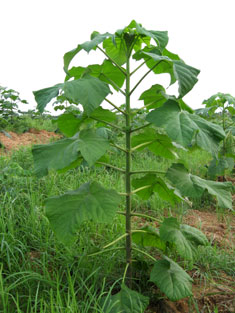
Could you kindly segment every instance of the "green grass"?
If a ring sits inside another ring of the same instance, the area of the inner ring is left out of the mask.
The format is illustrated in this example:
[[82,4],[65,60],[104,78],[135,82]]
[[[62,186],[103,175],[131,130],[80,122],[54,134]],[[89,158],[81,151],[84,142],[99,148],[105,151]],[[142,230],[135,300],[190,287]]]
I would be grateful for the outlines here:
[[[52,312],[56,313],[73,312],[85,313],[102,312],[101,298],[105,301],[109,293],[117,291],[120,286],[120,279],[123,274],[125,259],[124,250],[115,250],[92,257],[87,255],[97,252],[124,232],[124,216],[117,216],[111,225],[96,224],[91,222],[84,223],[79,229],[76,243],[70,247],[66,247],[57,240],[50,228],[47,220],[44,215],[44,201],[49,196],[61,194],[66,191],[76,189],[83,183],[90,180],[98,181],[108,188],[112,187],[122,192],[124,191],[124,180],[123,175],[102,167],[92,168],[83,167],[61,174],[51,171],[48,176],[39,179],[33,175],[33,162],[30,148],[22,148],[12,154],[11,158],[4,156],[0,156],[0,244],[1,249],[0,264],[0,313],[7,313],[34,313]],[[203,249],[197,259],[196,269],[201,276],[208,272],[213,278],[217,272],[224,271],[231,277],[234,273],[230,270],[234,264],[228,253],[211,249]],[[140,212],[151,211],[156,217],[161,218],[163,214],[175,213],[181,218],[189,209],[184,205],[174,208],[154,195],[149,201],[140,201],[136,196],[133,200],[133,207]],[[133,157],[133,170],[144,170],[150,168],[163,171],[169,166],[169,162],[153,156],[152,154],[144,152]],[[148,269],[147,260],[142,256],[136,254],[134,287],[144,293],[149,285],[146,273]],[[195,174],[203,173],[208,155],[195,150],[187,160],[187,164]],[[124,159],[121,153],[114,152],[111,159],[113,163],[120,167],[124,166]],[[120,208],[124,208],[124,198]],[[146,265],[146,270],[140,270]]]

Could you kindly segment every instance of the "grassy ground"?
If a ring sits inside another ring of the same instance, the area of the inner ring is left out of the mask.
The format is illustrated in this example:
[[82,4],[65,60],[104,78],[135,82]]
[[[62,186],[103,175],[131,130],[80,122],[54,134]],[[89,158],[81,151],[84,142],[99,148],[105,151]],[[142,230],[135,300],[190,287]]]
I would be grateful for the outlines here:
[[[76,189],[81,184],[90,180],[100,181],[105,186],[114,188],[123,193],[124,182],[123,175],[102,167],[90,169],[85,167],[60,174],[52,172],[46,177],[39,179],[32,175],[33,171],[32,157],[30,148],[23,148],[12,154],[11,158],[4,156],[0,156],[0,233],[1,245],[0,268],[0,312],[7,313],[30,313],[37,312],[68,313],[103,312],[102,305],[109,293],[114,292],[119,288],[124,267],[125,257],[123,250],[91,257],[86,256],[97,251],[124,232],[124,220],[122,216],[118,216],[112,225],[95,224],[91,222],[83,224],[78,232],[77,242],[69,248],[61,244],[54,236],[44,215],[44,200],[49,196],[61,194],[65,191]],[[221,277],[224,272],[223,278],[228,280],[234,278],[234,250],[213,245],[199,251],[195,266],[191,267],[192,275],[204,285]],[[154,196],[148,201],[140,201],[137,197],[133,199],[133,205],[139,212],[149,210],[159,219],[172,213],[182,219],[190,209],[184,205],[172,209],[169,204]],[[151,297],[152,304],[161,295],[157,292],[149,293],[149,283],[144,266],[147,261],[141,256],[136,254],[135,282],[134,288]],[[142,169],[165,170],[169,163],[144,152],[133,159],[133,170]],[[187,166],[196,174],[206,175],[205,165],[209,157],[205,152],[195,151],[186,159]],[[118,167],[125,163],[121,154],[114,152],[111,158]],[[210,203],[206,194],[203,200],[197,201],[194,209],[203,209],[202,205]],[[213,311],[206,310],[202,312],[216,312],[216,304]],[[196,304],[191,304],[194,309]]]

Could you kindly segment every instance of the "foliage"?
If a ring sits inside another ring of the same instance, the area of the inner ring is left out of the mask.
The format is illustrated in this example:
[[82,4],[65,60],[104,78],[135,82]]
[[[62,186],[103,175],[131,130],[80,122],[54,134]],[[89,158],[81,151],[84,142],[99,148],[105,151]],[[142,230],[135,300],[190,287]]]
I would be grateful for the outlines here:
[[208,170],[208,174],[210,178],[214,179],[218,176],[223,176],[229,171],[230,173],[234,166],[235,152],[235,142],[234,138],[235,130],[234,124],[235,104],[235,98],[229,94],[218,93],[203,101],[203,105],[204,103],[206,108],[197,110],[199,114],[212,118],[216,123],[221,124],[226,135],[223,139],[223,143],[219,151],[218,155],[214,155],[209,165]]
[[[177,163],[166,173],[155,170],[144,171],[140,168],[134,172],[132,168],[132,158],[138,151],[145,147],[158,156],[177,162],[178,150],[199,147],[213,154],[217,154],[220,142],[226,135],[221,127],[208,122],[193,113],[182,99],[193,87],[197,81],[199,70],[188,65],[177,56],[166,49],[168,38],[167,32],[147,30],[133,20],[128,26],[112,34],[108,33],[102,34],[95,32],[91,34],[91,40],[79,45],[64,55],[65,82],[33,92],[41,113],[52,99],[61,96],[76,105],[81,105],[83,109],[81,113],[67,112],[58,118],[58,126],[67,138],[54,143],[33,147],[33,155],[37,174],[45,174],[52,169],[63,171],[79,166],[82,160],[89,166],[102,165],[123,174],[125,178],[125,193],[105,188],[92,181],[81,186],[76,190],[46,200],[46,215],[57,237],[66,244],[76,239],[76,232],[83,221],[103,222],[112,224],[116,212],[126,217],[126,232],[104,247],[102,251],[95,251],[92,255],[104,253],[116,248],[109,248],[126,237],[126,265],[123,278],[127,285],[122,285],[120,293],[110,299],[111,303],[116,300],[118,309],[129,311],[137,307],[136,303],[142,301],[144,308],[148,300],[132,289],[132,252],[135,251],[149,257],[154,263],[150,274],[151,280],[172,300],[177,300],[191,295],[191,280],[187,273],[175,262],[169,258],[170,251],[176,251],[184,259],[193,259],[193,251],[200,245],[207,245],[207,240],[199,230],[182,225],[173,218],[162,219],[160,227],[153,231],[148,229],[132,229],[131,217],[136,213],[131,202],[135,194],[143,199],[148,199],[154,192],[173,205],[184,198],[181,188],[183,181],[193,179],[187,191],[187,196],[192,197],[206,189],[217,198],[219,206],[231,207],[231,196],[228,191],[230,184],[210,183],[190,174]],[[165,95],[163,86],[155,85],[139,97],[144,101],[144,106],[141,110],[131,108],[131,97],[139,85],[150,72],[157,74],[169,73],[172,85],[177,81],[179,86],[179,97]],[[80,66],[69,68],[71,61],[82,50],[89,52],[94,49],[102,52],[106,57],[103,63],[90,65],[86,68]],[[109,157],[114,148],[125,155],[126,160],[124,169],[111,162]],[[131,78],[143,65],[147,66],[147,72],[131,90]],[[125,106],[114,104],[107,97],[116,90],[125,97]],[[161,260],[156,260],[144,248],[152,244]],[[181,177],[177,184],[171,169],[178,169]],[[131,72],[131,59],[143,62]],[[136,126],[135,118],[139,119],[142,110],[144,125]],[[101,106],[105,100],[114,109],[110,112]],[[118,209],[122,205],[124,196],[126,203],[124,212]],[[141,239],[137,239],[135,233],[142,233]],[[139,304],[136,312],[143,312]],[[226,193],[226,202],[220,199]],[[135,246],[141,242],[141,250]],[[198,185],[203,182],[201,190]],[[137,175],[136,179],[132,176]]]

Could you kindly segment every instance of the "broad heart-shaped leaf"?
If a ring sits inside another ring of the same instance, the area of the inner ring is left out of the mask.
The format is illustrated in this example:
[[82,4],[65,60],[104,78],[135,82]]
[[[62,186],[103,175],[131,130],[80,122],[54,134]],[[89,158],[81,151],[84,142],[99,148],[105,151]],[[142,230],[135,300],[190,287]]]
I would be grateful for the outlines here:
[[76,233],[80,224],[85,221],[90,220],[101,223],[111,223],[118,208],[121,198],[115,190],[108,190],[104,188],[99,184],[95,182],[91,182],[82,185],[76,190],[68,192],[62,195],[48,198],[45,203],[46,209],[46,215],[50,223],[52,228],[59,240],[67,244],[71,243],[76,237]]
[[83,130],[75,136],[71,138],[64,139],[51,143],[44,145],[35,145],[32,150],[35,166],[35,172],[40,176],[47,174],[48,170],[53,169],[59,170],[63,169],[67,167],[74,162],[81,156],[86,160],[89,166],[91,166],[103,155],[104,155],[109,146],[108,141],[104,138],[96,134],[94,130],[89,129],[87,130]]
[[64,93],[63,95],[68,99],[72,101],[76,104],[82,104],[85,112],[89,115],[98,107],[107,95],[111,92],[108,85],[104,82],[95,77],[87,75],[82,78],[75,80],[66,82],[62,84],[58,84],[52,87],[39,90],[34,92],[35,98],[38,105],[37,108],[42,112],[50,101],[58,95],[61,89]]
[[182,110],[177,102],[173,100],[168,100],[163,106],[152,111],[147,115],[146,120],[151,123],[152,123],[158,127],[164,128],[170,138],[174,141],[180,144],[185,147],[188,147],[194,143],[198,146],[215,155],[218,150],[220,141],[226,136],[222,128],[218,125],[209,122],[195,114],[190,114],[189,112]]
[[103,311],[101,312],[108,313],[144,313],[149,303],[149,298],[144,296],[137,292],[130,289],[124,284],[122,284],[120,292],[114,295],[112,295],[105,299],[106,300],[102,299],[104,303],[102,306]]
[[154,247],[159,249],[165,251],[166,245],[164,241],[160,239],[159,233],[157,229],[150,226],[145,226],[138,230],[141,232],[133,232],[132,235],[132,240],[134,243],[143,247]]
[[150,281],[156,284],[163,293],[172,301],[176,301],[181,299],[192,295],[192,281],[193,281],[189,275],[176,263],[172,260],[165,256],[163,257],[165,258],[155,262],[154,266],[151,273]]
[[63,86],[63,84],[58,84],[54,86],[36,91],[33,92],[35,99],[37,103],[37,107],[40,113],[41,111],[41,114],[44,110],[47,104],[54,98],[58,96],[59,92],[59,91]]
[[[206,105],[207,108],[211,107],[215,107],[217,108],[221,107],[222,108],[224,104],[235,106],[235,98],[230,95],[231,94],[227,94],[221,93],[220,92],[212,96],[208,99],[203,101],[203,104],[207,104]],[[225,106],[226,108],[226,105]]]
[[160,134],[154,129],[149,127],[137,135],[132,137],[132,148],[134,148],[140,145],[140,147],[136,149],[141,150],[145,148],[147,148],[155,154],[162,157],[170,159],[175,159],[178,157],[176,151],[175,147],[172,143],[171,139],[166,135],[162,134]]
[[82,44],[80,44],[74,49],[64,54],[64,70],[67,74],[68,73],[68,69],[71,62],[74,57],[83,49],[88,53],[93,49],[100,43],[104,41],[106,38],[114,36],[113,35],[109,33],[101,34],[97,33],[99,32],[93,32],[91,36],[91,41],[88,41]]
[[175,245],[177,252],[184,258],[188,260],[193,260],[194,254],[194,248],[200,245],[204,245],[208,243],[208,242],[204,234],[195,228],[191,227],[187,225],[180,225],[176,218],[171,217],[169,218],[165,218],[163,222],[160,227],[160,239],[166,242],[169,242]]
[[140,198],[146,200],[155,192],[159,195],[159,197],[166,201],[168,201],[173,205],[178,202],[184,200],[181,196],[179,192],[171,186],[163,181],[160,177],[158,177],[154,174],[148,174],[140,178],[134,179],[133,178],[132,183],[133,187],[136,189],[147,186],[145,187],[148,187],[144,189],[137,192],[136,193]]
[[107,95],[111,92],[107,84],[98,79],[94,77],[88,75],[85,77],[77,80],[66,82],[65,81],[63,89],[64,91],[64,95],[68,98],[76,103],[80,103],[83,107],[88,116],[99,106]]
[[209,194],[215,196],[218,202],[218,206],[222,208],[228,208],[232,210],[232,198],[230,193],[232,186],[231,182],[223,182],[225,183],[211,181],[209,180],[205,180],[197,176],[190,174],[183,164],[173,164],[168,170],[166,176],[172,183],[181,193],[184,196],[190,197],[197,198],[201,197],[205,190],[207,190]]

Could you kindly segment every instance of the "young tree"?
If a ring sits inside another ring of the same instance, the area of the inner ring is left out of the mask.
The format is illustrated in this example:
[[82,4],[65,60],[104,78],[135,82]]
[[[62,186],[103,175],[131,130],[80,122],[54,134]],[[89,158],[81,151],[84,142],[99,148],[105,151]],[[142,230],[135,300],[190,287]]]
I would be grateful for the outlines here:
[[[172,301],[191,295],[191,278],[181,267],[166,255],[169,244],[181,257],[192,261],[195,247],[207,244],[207,239],[200,231],[190,226],[181,224],[173,217],[164,219],[159,229],[148,227],[141,229],[132,229],[131,218],[134,214],[141,215],[132,208],[131,199],[135,193],[142,199],[147,199],[155,192],[163,199],[169,201],[173,206],[180,201],[185,201],[185,197],[200,197],[205,190],[216,197],[219,206],[231,208],[230,183],[218,183],[205,180],[189,173],[182,163],[177,163],[178,156],[177,151],[183,147],[187,149],[195,146],[207,150],[213,155],[217,154],[220,141],[226,136],[223,129],[195,115],[182,99],[193,87],[197,81],[199,70],[186,64],[179,56],[167,50],[168,32],[147,30],[133,20],[128,26],[115,32],[114,34],[93,32],[90,40],[78,46],[64,55],[65,82],[34,92],[38,107],[41,112],[51,100],[59,95],[76,105],[83,105],[83,114],[65,113],[58,118],[58,126],[66,137],[54,143],[34,146],[33,151],[36,174],[45,175],[50,169],[67,170],[79,166],[84,159],[90,167],[100,163],[117,171],[125,176],[125,193],[121,194],[114,190],[107,190],[96,182],[89,182],[81,186],[76,190],[46,200],[46,215],[56,235],[61,241],[68,243],[76,239],[76,232],[80,224],[88,219],[98,222],[112,223],[115,213],[125,214],[126,220],[126,232],[105,248],[103,252],[110,251],[109,247],[126,238],[126,265],[121,291],[116,295],[111,297],[107,305],[112,303],[116,309],[125,312],[141,312],[148,302],[147,298],[131,290],[132,272],[132,254],[133,250],[148,256],[154,263],[150,278]],[[169,73],[172,85],[177,81],[179,86],[179,97],[166,95],[163,85],[155,84],[139,96],[144,103],[143,109],[134,109],[131,105],[132,96],[142,82],[151,72],[155,74]],[[132,154],[145,148],[148,149],[158,156],[172,160],[173,164],[165,173],[153,170],[145,171],[141,169],[134,171],[132,167]],[[72,60],[82,49],[89,53],[93,50],[104,55],[105,59],[102,64],[95,64],[84,67],[69,67]],[[125,154],[125,168],[119,168],[115,165],[107,162],[105,156],[113,146]],[[154,246],[162,257],[159,261],[154,258],[145,251],[135,247],[140,243],[144,246]],[[112,102],[108,97],[114,90],[125,97],[125,105],[120,105]],[[147,66],[147,71],[135,86],[131,87],[132,78],[140,68]],[[140,112],[144,112],[146,116],[142,124],[137,127],[135,122]],[[109,135],[110,131],[123,136],[118,143]],[[122,197],[125,197],[125,210],[119,213],[119,207]],[[141,63],[132,69],[130,63],[131,59]],[[102,103],[107,103],[113,107],[111,111],[104,108]],[[109,132],[104,132],[103,124]],[[125,275],[128,287],[124,284]]]

